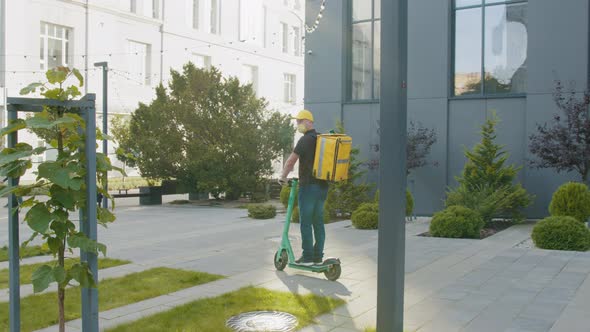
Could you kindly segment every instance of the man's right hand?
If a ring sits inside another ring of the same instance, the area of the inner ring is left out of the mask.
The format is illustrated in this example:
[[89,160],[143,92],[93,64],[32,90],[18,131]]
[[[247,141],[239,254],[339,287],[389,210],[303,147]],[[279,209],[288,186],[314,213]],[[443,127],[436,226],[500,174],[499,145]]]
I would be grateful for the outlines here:
[[288,179],[285,177],[281,177],[278,181],[278,182],[281,186],[285,186],[288,185]]

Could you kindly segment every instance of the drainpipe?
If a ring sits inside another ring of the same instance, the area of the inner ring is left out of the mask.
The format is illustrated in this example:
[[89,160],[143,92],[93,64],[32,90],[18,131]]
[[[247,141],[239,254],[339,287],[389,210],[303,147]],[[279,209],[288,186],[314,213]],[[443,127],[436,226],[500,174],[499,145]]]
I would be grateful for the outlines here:
[[166,1],[162,0],[162,4],[161,19],[162,23],[160,25],[161,42],[160,59],[160,84],[163,84],[164,59],[164,33],[165,7]]

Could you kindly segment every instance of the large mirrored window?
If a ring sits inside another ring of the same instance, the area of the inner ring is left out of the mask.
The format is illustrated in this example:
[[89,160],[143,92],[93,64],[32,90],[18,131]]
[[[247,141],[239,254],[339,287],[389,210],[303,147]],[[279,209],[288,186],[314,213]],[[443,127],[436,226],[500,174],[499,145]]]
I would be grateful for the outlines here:
[[350,66],[350,85],[349,94],[351,100],[373,100],[379,98],[380,73],[380,0],[352,0],[352,21],[351,38],[352,48]]
[[528,38],[527,31],[527,1],[477,0],[455,0],[454,21],[454,96],[477,95],[512,94],[526,93],[526,71]]

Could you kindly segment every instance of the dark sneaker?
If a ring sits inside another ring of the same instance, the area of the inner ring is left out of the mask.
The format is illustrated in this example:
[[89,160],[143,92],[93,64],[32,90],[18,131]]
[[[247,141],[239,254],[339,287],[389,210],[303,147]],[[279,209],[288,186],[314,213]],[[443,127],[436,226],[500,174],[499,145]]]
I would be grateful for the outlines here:
[[323,264],[323,260],[318,258],[314,258],[313,262],[315,266],[316,265],[321,265]]
[[310,266],[314,264],[313,260],[306,260],[302,257],[301,257],[294,262],[299,265]]

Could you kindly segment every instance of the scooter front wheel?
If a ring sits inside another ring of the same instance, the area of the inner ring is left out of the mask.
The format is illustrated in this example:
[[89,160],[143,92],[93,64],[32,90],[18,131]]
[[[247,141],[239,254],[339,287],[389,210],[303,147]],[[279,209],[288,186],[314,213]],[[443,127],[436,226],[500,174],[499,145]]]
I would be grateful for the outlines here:
[[[275,254],[274,258],[274,262],[275,268],[279,271],[283,271],[287,265],[288,263],[288,256],[286,251],[282,250],[281,252],[277,251]],[[277,258],[278,254],[280,257]]]
[[336,281],[341,275],[341,265],[339,264],[334,264],[330,266],[324,273],[327,279],[331,281]]

